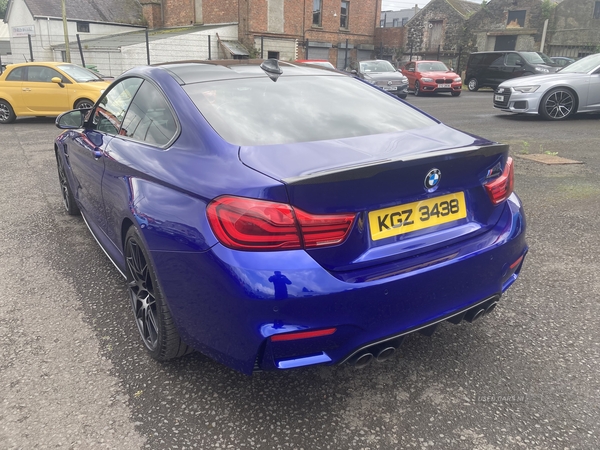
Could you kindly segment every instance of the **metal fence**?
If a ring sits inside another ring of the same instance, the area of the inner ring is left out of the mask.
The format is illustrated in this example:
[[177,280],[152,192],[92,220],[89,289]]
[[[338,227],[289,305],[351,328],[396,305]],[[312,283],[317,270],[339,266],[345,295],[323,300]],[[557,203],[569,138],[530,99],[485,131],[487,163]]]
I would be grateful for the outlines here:
[[555,57],[561,56],[576,59],[582,58],[591,54],[600,53],[600,41],[595,43],[589,43],[573,45],[558,45],[550,43],[546,47],[544,52],[549,56]]
[[[71,62],[92,68],[105,75],[116,76],[135,66],[182,60],[196,60],[229,59],[237,57],[235,47],[238,35],[226,32],[221,37],[218,32],[205,30],[197,31],[188,27],[180,29],[158,30],[149,31],[144,29],[138,31],[111,35],[99,35],[81,34],[70,36],[68,48]],[[2,64],[33,61],[67,61],[67,46],[63,35],[44,35],[43,39],[39,36],[34,37],[28,36],[12,40],[12,54],[2,57]]]

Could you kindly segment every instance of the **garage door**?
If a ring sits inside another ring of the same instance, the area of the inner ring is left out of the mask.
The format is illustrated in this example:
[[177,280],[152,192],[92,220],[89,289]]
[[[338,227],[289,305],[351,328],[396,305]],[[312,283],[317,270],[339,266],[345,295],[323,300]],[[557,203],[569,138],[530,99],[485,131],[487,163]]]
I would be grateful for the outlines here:
[[308,50],[308,55],[306,59],[315,60],[319,59],[324,60],[329,60],[329,48],[317,47],[310,47],[309,45]]

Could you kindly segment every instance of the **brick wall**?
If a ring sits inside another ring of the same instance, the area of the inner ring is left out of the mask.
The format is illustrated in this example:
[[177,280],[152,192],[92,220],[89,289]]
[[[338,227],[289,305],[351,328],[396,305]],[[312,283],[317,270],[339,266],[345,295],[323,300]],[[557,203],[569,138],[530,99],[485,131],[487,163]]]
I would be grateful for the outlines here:
[[142,8],[143,16],[149,28],[158,28],[162,26],[162,20],[161,13],[160,4],[154,3],[142,3]]
[[214,24],[238,22],[238,0],[202,0],[203,12],[203,20],[204,24]]
[[163,26],[168,27],[181,26],[193,24],[195,16],[194,9],[194,4],[193,0],[163,0],[164,22]]
[[[195,6],[202,4],[202,21],[205,25],[223,23],[239,23],[239,40],[249,48],[254,47],[257,36],[266,36],[272,39],[296,40],[303,45],[305,39],[331,44],[330,60],[335,63],[338,46],[348,40],[354,55],[357,47],[374,46],[375,28],[379,26],[381,11],[381,0],[350,0],[347,29],[340,29],[341,0],[323,0],[321,27],[312,26],[313,12],[313,0],[163,0],[164,21],[163,26],[167,27],[184,26],[195,23]],[[157,24],[156,15],[156,8],[152,9],[147,8],[146,20],[150,23]],[[283,11],[283,25],[280,16],[271,18],[271,29],[269,29],[269,2],[275,2],[270,4],[272,13]],[[304,50],[301,46],[298,58],[304,57]],[[150,2],[159,0],[144,0]]]

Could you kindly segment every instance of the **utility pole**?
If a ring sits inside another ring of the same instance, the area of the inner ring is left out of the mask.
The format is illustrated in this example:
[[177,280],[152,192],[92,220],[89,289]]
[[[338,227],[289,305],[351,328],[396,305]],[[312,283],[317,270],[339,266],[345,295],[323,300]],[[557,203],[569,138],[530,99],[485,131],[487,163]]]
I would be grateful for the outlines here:
[[64,33],[64,37],[66,49],[66,62],[71,62],[70,49],[68,33],[67,19],[66,16],[66,8],[65,1],[67,0],[61,0],[62,2],[62,16]]

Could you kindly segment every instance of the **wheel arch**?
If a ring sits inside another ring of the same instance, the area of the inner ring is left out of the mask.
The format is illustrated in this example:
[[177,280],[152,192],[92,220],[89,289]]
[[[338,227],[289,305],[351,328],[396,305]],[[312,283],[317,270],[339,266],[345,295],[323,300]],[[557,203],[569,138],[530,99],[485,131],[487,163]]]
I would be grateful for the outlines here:
[[85,96],[80,96],[82,97],[78,97],[72,104],[72,109],[76,109],[76,105],[81,101],[89,101],[93,106],[95,103],[95,101],[91,100],[89,97]]
[[2,101],[8,104],[8,105],[12,111],[12,115],[13,114],[15,119],[19,116],[16,111],[12,101],[9,98],[5,97],[0,97],[0,101]]
[[569,91],[574,97],[574,102],[575,102],[573,115],[578,112],[579,104],[579,97],[576,90],[570,86],[566,85],[560,85],[558,86],[554,86],[550,88],[542,95],[538,109],[538,114],[541,114],[541,110],[543,106],[543,101],[546,96],[551,92],[558,89],[563,89]]
[[127,234],[130,227],[135,226],[133,221],[128,217],[127,217],[123,219],[121,226],[121,230],[120,235],[121,239],[120,246],[123,252],[123,255],[125,255],[125,243]]

